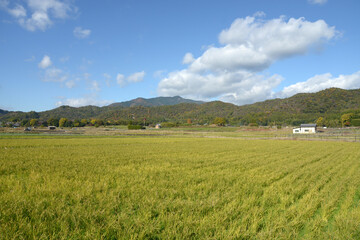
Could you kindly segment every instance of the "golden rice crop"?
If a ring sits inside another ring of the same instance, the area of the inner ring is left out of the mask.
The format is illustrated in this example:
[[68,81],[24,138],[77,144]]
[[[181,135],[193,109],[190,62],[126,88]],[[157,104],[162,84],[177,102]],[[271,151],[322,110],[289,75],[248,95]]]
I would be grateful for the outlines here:
[[222,139],[194,138],[121,137],[117,138],[69,138],[18,138],[0,139],[0,239],[143,239],[360,239],[360,143]]

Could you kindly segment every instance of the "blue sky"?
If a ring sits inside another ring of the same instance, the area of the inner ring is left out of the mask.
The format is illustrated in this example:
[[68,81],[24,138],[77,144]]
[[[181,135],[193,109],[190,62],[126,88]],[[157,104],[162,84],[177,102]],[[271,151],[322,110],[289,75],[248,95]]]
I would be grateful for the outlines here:
[[187,1],[169,0],[165,1],[107,0],[102,1],[86,0],[0,0],[0,109],[27,111],[43,111],[62,105],[80,106],[89,105],[101,106],[140,97],[172,96],[177,95],[187,98],[206,100],[220,100],[240,105],[278,97],[288,97],[300,92],[314,92],[331,87],[350,89],[360,88],[360,0],[231,0],[217,1],[207,0]]

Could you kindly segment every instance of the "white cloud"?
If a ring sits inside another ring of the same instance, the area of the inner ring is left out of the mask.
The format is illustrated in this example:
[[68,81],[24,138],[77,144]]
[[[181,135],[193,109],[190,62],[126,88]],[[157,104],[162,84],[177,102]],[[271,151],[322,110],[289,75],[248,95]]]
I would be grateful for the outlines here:
[[45,55],[41,61],[38,65],[38,67],[43,69],[47,68],[52,65],[52,64],[51,60],[49,56]]
[[26,29],[30,31],[34,31],[38,29],[44,31],[53,24],[49,17],[47,13],[43,12],[34,12],[31,17],[32,18],[27,19],[21,18],[19,20],[19,24]]
[[73,31],[74,36],[79,39],[83,39],[89,37],[91,33],[91,30],[87,29],[83,29],[80,27],[76,27]]
[[[250,84],[246,87],[240,87],[240,90],[233,93],[227,94],[220,97],[220,99],[227,102],[231,102],[236,103],[241,105],[249,103],[254,102],[262,101],[268,98],[273,95],[273,89],[277,86],[283,81],[283,77],[279,75],[274,75],[270,77],[266,78],[263,76],[258,75],[254,75],[253,78],[250,78],[249,81],[254,81],[258,83],[256,85]],[[249,102],[249,98],[251,101]]]
[[145,77],[145,73],[143,70],[142,72],[138,72],[134,73],[131,75],[127,77],[127,81],[130,83],[134,83],[143,81],[144,75]]
[[337,34],[334,27],[328,26],[325,21],[321,20],[310,22],[302,18],[297,19],[291,18],[287,21],[284,17],[268,20],[260,19],[265,13],[258,13],[253,16],[244,18],[236,19],[228,29],[222,31],[219,36],[219,41],[223,46],[217,47],[211,46],[199,57],[195,59],[188,58],[190,65],[185,69],[169,73],[167,77],[161,80],[158,86],[158,95],[170,96],[179,95],[201,99],[218,98],[227,100],[237,104],[243,104],[263,100],[271,96],[273,88],[279,85],[283,78],[279,75],[269,76],[259,74],[276,61],[293,56],[305,54],[314,47],[321,46]]
[[98,99],[96,94],[92,94],[81,98],[66,98],[59,101],[55,103],[56,106],[60,106],[65,105],[74,107],[78,107],[91,105],[96,106],[104,106],[113,103],[113,101],[105,100],[100,100]]
[[12,9],[8,9],[8,11],[13,17],[17,18],[21,18],[26,17],[27,13],[26,14],[26,10],[22,5],[16,4],[14,8]]
[[308,0],[308,2],[312,4],[316,4],[321,5],[326,3],[328,1],[326,0]]
[[44,82],[63,82],[67,80],[68,78],[69,77],[65,74],[64,74],[62,70],[54,67],[52,68],[46,69],[43,79]]
[[268,77],[245,71],[230,72],[222,74],[212,74],[202,75],[186,70],[181,70],[183,71],[171,73],[168,78],[162,80],[159,85],[159,94],[162,96],[172,96],[177,95],[186,96],[195,99],[204,99],[204,100],[218,97],[222,100],[239,104],[245,104],[263,100],[269,97],[272,93],[272,89],[282,82],[283,78],[281,76],[275,75]]
[[[53,0],[24,0],[27,6],[15,3],[11,4],[5,0],[0,1],[0,6],[12,16],[13,16],[20,25],[29,31],[33,31],[40,30],[44,31],[48,28],[53,24],[53,19],[64,19],[68,17],[70,13],[76,12],[77,8],[71,5],[69,1]],[[29,11],[29,15],[27,14]]]
[[186,53],[183,59],[182,63],[185,64],[189,64],[193,62],[195,60],[192,54],[193,53]]
[[271,62],[280,59],[300,54],[304,54],[313,46],[317,44],[321,44],[326,40],[333,38],[336,32],[334,27],[329,27],[324,20],[320,20],[313,22],[306,21],[304,18],[295,19],[291,17],[288,21],[283,17],[266,21],[258,20],[254,17],[247,17],[244,19],[236,19],[232,24],[230,28],[221,32],[219,38],[220,43],[230,45],[234,47],[242,47],[251,53],[262,56],[265,55]]
[[275,94],[276,97],[282,97],[280,98],[288,97],[292,96],[298,93],[308,93],[317,92],[329,88],[333,87],[345,89],[355,89],[360,88],[360,70],[350,75],[340,75],[337,77],[333,77],[331,73],[327,73],[320,75],[316,75],[303,82],[299,82],[295,84],[286,87],[281,91]]
[[118,85],[119,83],[120,87],[124,87],[126,85],[125,76],[122,74],[117,74],[116,80]]
[[41,61],[38,65],[39,68],[44,69],[44,71],[42,71],[43,75],[42,80],[45,82],[58,82],[63,83],[64,81],[67,88],[72,88],[75,86],[75,82],[72,80],[65,82],[68,79],[68,75],[64,73],[61,69],[57,68],[54,66],[52,66],[53,64],[49,56],[45,54]]
[[124,87],[129,84],[131,83],[135,83],[143,81],[144,75],[145,77],[145,72],[143,71],[139,72],[137,72],[130,75],[131,76],[126,77],[122,74],[119,73],[117,76],[116,80],[118,85],[119,83],[120,87]]

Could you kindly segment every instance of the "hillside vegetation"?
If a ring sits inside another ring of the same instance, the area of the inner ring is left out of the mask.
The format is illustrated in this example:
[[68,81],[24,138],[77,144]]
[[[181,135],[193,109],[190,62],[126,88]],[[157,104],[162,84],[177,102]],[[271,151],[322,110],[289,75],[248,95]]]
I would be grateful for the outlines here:
[[141,106],[150,107],[159,106],[170,105],[174,105],[182,103],[191,103],[200,104],[205,102],[200,101],[196,101],[188,99],[185,99],[179,96],[174,96],[176,97],[159,97],[147,99],[141,98],[134,99],[130,101],[123,102],[110,104],[109,107],[128,107]]
[[315,93],[306,93],[298,94],[286,99],[274,99],[247,105],[239,106],[218,101],[204,103],[183,99],[180,97],[162,97],[151,99],[145,99],[139,98],[128,102],[116,103],[103,107],[88,106],[76,108],[67,106],[62,106],[52,110],[41,112],[31,112],[27,113],[19,112],[5,112],[0,115],[0,120],[7,121],[12,120],[33,119],[46,120],[52,118],[66,118],[71,120],[80,119],[100,119],[104,122],[108,122],[126,124],[130,121],[139,122],[143,122],[145,118],[147,123],[168,122],[180,123],[181,124],[186,123],[190,119],[191,123],[202,124],[206,123],[211,124],[216,117],[222,117],[226,119],[228,123],[238,125],[246,125],[252,123],[259,125],[276,125],[280,124],[297,125],[304,123],[316,122],[319,117],[325,118],[327,124],[334,126],[341,126],[341,116],[345,113],[353,113],[355,118],[359,118],[360,108],[360,89],[352,90],[346,90],[335,88],[331,88]]

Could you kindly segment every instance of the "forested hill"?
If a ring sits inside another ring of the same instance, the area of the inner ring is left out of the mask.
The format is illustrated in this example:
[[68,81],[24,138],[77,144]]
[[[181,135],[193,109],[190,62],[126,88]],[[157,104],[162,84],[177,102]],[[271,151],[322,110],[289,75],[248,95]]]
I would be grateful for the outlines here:
[[[315,93],[306,93],[298,94],[286,99],[274,99],[247,105],[239,106],[228,103],[217,101],[203,103],[184,99],[180,97],[167,98],[163,97],[152,99],[143,99],[139,98],[131,101],[109,105],[104,107],[89,106],[76,108],[67,106],[62,106],[49,111],[39,112],[10,112],[0,115],[0,121],[11,120],[34,119],[46,120],[50,118],[67,118],[71,120],[96,118],[112,122],[118,122],[125,124],[130,121],[135,121],[142,122],[145,117],[148,123],[165,122],[173,122],[184,123],[191,119],[192,123],[204,124],[205,123],[212,123],[215,117],[222,117],[227,119],[228,123],[233,124],[243,124],[256,123],[260,125],[281,124],[297,125],[301,123],[306,123],[315,122],[320,116],[330,121],[334,121],[335,126],[338,122],[342,114],[350,112],[357,114],[360,112],[360,89],[354,90],[346,90],[335,88],[331,88]],[[165,104],[171,102],[184,101],[185,102],[174,105]]]
[[174,105],[182,103],[190,103],[201,104],[205,102],[200,101],[196,101],[188,99],[185,99],[179,96],[175,96],[173,97],[159,97],[147,99],[143,98],[138,98],[128,101],[110,104],[109,107],[130,107],[139,106],[152,107],[157,106]]
[[360,89],[350,90],[345,90],[337,88],[331,88],[315,93],[300,93],[288,98],[282,99],[277,99],[269,100],[248,105],[240,106],[243,110],[257,112],[271,111],[272,112],[287,112],[296,114],[299,113],[337,113],[349,109],[356,109],[360,108]]
[[4,115],[8,113],[8,111],[0,109],[0,116]]

